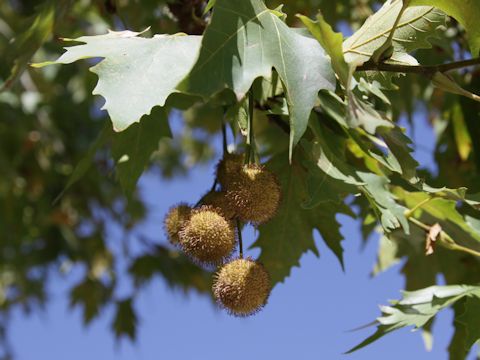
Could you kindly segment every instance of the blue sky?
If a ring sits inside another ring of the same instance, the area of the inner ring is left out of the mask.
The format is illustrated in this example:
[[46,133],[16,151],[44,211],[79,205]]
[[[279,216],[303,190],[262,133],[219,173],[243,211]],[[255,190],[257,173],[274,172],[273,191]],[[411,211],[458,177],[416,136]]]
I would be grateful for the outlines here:
[[[347,330],[369,323],[379,315],[378,305],[400,296],[399,290],[403,288],[403,279],[398,274],[400,265],[373,279],[369,275],[375,261],[378,240],[375,236],[362,252],[358,222],[346,217],[340,217],[344,237],[346,272],[342,271],[336,259],[317,235],[317,244],[321,254],[320,260],[310,252],[301,258],[301,268],[294,268],[290,277],[274,288],[268,304],[262,312],[250,318],[234,318],[219,309],[207,298],[193,293],[186,297],[182,293],[170,291],[158,277],[139,295],[135,303],[140,319],[138,340],[134,345],[126,341],[116,343],[109,328],[113,309],[108,309],[86,329],[82,325],[82,315],[79,309],[69,310],[67,292],[76,274],[62,278],[57,276],[50,285],[50,301],[44,312],[36,312],[28,317],[18,311],[13,316],[9,335],[18,360],[46,359],[50,360],[123,359],[233,360],[248,359],[350,359],[355,360],[420,358],[425,359],[447,359],[446,347],[452,334],[452,315],[450,311],[441,312],[434,328],[435,341],[433,352],[425,352],[421,335],[406,329],[393,333],[370,346],[351,355],[341,354],[368,336],[375,328],[352,332]],[[139,187],[150,205],[150,218],[141,226],[142,232],[155,239],[163,240],[162,218],[171,205],[181,201],[193,202],[209,188],[212,180],[213,164],[194,168],[188,177],[170,182],[161,181],[156,174],[148,174],[142,177]],[[431,130],[425,123],[425,118],[420,111],[415,118],[418,125],[415,138],[422,139],[423,148],[415,154],[422,164],[432,166],[432,158],[428,151],[434,144],[425,144],[425,139],[434,139]],[[109,243],[118,247],[119,230],[112,224],[109,231]],[[244,237],[247,247],[254,241],[253,231],[245,231]],[[128,292],[130,288],[127,283],[120,291]],[[258,252],[249,250],[248,255],[256,256]]]

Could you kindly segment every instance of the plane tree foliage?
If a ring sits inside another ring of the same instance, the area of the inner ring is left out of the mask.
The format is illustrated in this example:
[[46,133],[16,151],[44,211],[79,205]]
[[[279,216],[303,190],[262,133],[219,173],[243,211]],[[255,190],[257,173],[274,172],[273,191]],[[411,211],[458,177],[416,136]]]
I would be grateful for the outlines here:
[[[343,250],[350,242],[343,238],[336,215],[344,213],[357,219],[365,242],[380,238],[374,276],[399,263],[406,283],[402,298],[382,307],[372,335],[349,351],[354,351],[401,327],[413,327],[429,335],[437,312],[453,307],[455,332],[448,349],[451,359],[464,359],[480,337],[478,318],[480,311],[480,97],[480,33],[476,22],[480,17],[480,3],[475,0],[300,1],[226,0],[131,0],[35,1],[19,0],[0,3],[0,225],[0,335],[5,357],[9,356],[8,323],[12,310],[38,311],[47,303],[50,278],[81,274],[69,290],[70,305],[82,308],[85,325],[102,315],[105,307],[113,307],[112,334],[134,340],[138,326],[134,299],[157,276],[174,289],[210,294],[212,273],[193,264],[159,234],[155,239],[140,230],[149,218],[148,200],[136,182],[147,172],[171,181],[188,173],[197,164],[217,161],[221,157],[211,140],[222,137],[238,151],[249,151],[278,176],[283,195],[277,217],[259,227],[254,245],[275,286],[281,286],[306,251],[319,255],[313,236],[317,231],[344,268]],[[435,166],[421,166],[413,154],[431,152]],[[432,139],[415,138],[415,130],[426,123],[431,129]],[[130,295],[118,295],[119,284],[126,279],[132,283]],[[112,223],[123,236],[113,239],[107,236]],[[170,124],[182,120],[182,130],[173,133]]]

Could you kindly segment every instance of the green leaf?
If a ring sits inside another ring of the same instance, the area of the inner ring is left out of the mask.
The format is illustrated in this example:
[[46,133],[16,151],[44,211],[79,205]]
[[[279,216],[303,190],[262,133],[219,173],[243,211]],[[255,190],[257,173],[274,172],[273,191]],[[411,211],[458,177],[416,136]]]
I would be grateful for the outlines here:
[[480,338],[480,326],[478,326],[478,322],[480,318],[480,297],[468,297],[465,302],[465,312],[460,316],[456,318],[456,321],[465,325],[466,331],[466,350],[470,349]]
[[112,292],[111,288],[106,286],[100,281],[86,278],[83,282],[72,288],[70,295],[70,305],[71,307],[79,305],[79,306],[83,307],[83,319],[85,325],[89,324],[93,319],[99,315],[100,311],[105,305],[110,297]]
[[116,338],[119,339],[124,336],[129,337],[133,342],[136,338],[136,333],[138,320],[132,304],[133,300],[130,298],[124,300],[116,302],[116,311],[112,325],[112,330],[114,333]]
[[473,296],[480,297],[480,286],[458,285],[452,285],[450,286],[433,286],[413,292],[405,292],[402,300],[392,302],[392,306],[382,306],[381,309],[383,315],[376,320],[379,324],[375,333],[358,345],[348,351],[349,354],[377,340],[387,334],[395,330],[412,325],[416,329],[420,328],[427,324],[439,311],[467,296]]
[[[427,222],[432,224],[439,221],[442,227],[454,240],[460,244],[480,250],[480,234],[466,219],[457,209],[457,204],[456,200],[452,200],[439,198],[435,198],[422,206],[418,213],[425,213],[432,218],[426,218]],[[403,200],[408,208],[412,208],[429,197],[428,194],[420,192],[410,192],[397,188],[394,193],[399,199]]]
[[409,225],[405,215],[406,208],[398,204],[394,196],[390,191],[388,187],[389,181],[387,178],[371,173],[358,172],[358,176],[363,180],[365,184],[362,188],[365,195],[369,200],[377,214],[384,230],[387,232],[397,229],[401,226],[408,235],[409,232]]
[[111,31],[107,34],[95,36],[85,36],[74,39],[65,40],[85,43],[84,44],[68,47],[63,55],[58,60],[34,65],[40,67],[51,64],[68,64],[84,58],[105,58],[99,63],[90,69],[99,76],[99,81],[93,93],[104,97],[106,102],[103,109],[107,110],[113,122],[114,130],[122,131],[132,124],[139,121],[143,115],[148,115],[154,106],[163,106],[167,98],[175,89],[180,80],[185,77],[195,61],[202,37],[196,36],[174,35],[156,35],[152,38],[146,38],[138,37],[139,33],[128,31],[115,32]]
[[450,118],[452,123],[457,151],[462,161],[466,161],[472,151],[472,140],[468,130],[462,108],[459,102],[456,102],[453,106],[450,114]]
[[477,0],[411,0],[410,6],[421,5],[433,6],[438,8],[450,16],[456,19],[465,29],[467,31],[472,55],[475,57],[479,55],[480,49],[480,28],[478,25],[478,20],[480,17],[480,2]]
[[194,264],[180,252],[171,250],[163,246],[158,245],[147,254],[139,256],[133,260],[129,268],[129,272],[132,276],[136,287],[142,286],[152,279],[156,275],[160,275],[167,283],[170,288],[179,288],[185,292],[191,288],[203,293],[210,292],[211,288],[211,274],[201,269]]
[[[394,52],[390,59],[385,62],[392,63],[411,65],[419,64],[409,53],[418,49],[432,47],[427,38],[436,36],[436,31],[439,26],[445,23],[445,15],[434,8],[429,6],[408,7],[403,14],[394,34],[393,41]],[[361,64],[369,60],[376,49],[383,45],[393,27],[397,16],[402,6],[402,0],[388,0],[384,4],[375,14],[368,18],[361,28],[345,41],[343,47],[346,61],[349,63]]]
[[290,139],[291,150],[306,130],[310,113],[316,101],[319,89],[335,89],[335,78],[328,59],[323,50],[316,40],[301,34],[297,31],[288,27],[277,15],[267,8],[261,0],[232,1],[228,0],[217,0],[211,22],[204,35],[199,57],[192,70],[179,86],[179,90],[208,97],[225,88],[233,89],[239,99],[243,98],[257,77],[271,78],[272,74],[272,66],[276,70],[285,88],[287,101],[289,106],[291,130]]
[[375,134],[378,128],[382,127],[385,128],[393,128],[395,125],[384,115],[379,112],[371,105],[355,96],[353,92],[350,92],[348,102],[347,123],[351,128],[362,127],[370,134]]
[[277,175],[281,186],[283,196],[279,211],[271,221],[259,227],[259,236],[257,240],[252,246],[261,248],[262,252],[259,259],[269,271],[273,284],[284,281],[293,266],[298,266],[301,257],[306,251],[311,251],[318,256],[319,254],[313,238],[313,231],[318,230],[327,245],[335,254],[343,267],[343,262],[341,242],[343,238],[339,230],[340,226],[334,215],[339,212],[349,212],[343,204],[328,203],[309,210],[302,208],[302,204],[307,197],[306,180],[307,173],[302,165],[302,160],[299,155],[300,151],[296,151],[290,166],[287,157],[280,154],[269,160],[268,168]]
[[104,126],[101,132],[96,139],[90,146],[87,152],[83,158],[79,162],[76,166],[69,178],[62,192],[58,195],[54,201],[55,204],[65,193],[68,190],[83,177],[90,168],[93,163],[95,155],[100,148],[110,139],[112,131],[110,126]]
[[343,45],[343,34],[334,32],[332,28],[325,20],[323,16],[319,13],[317,16],[317,22],[312,21],[307,16],[297,15],[312,34],[319,42],[331,58],[333,69],[346,89],[349,83],[350,75],[349,66],[346,62],[344,57],[342,43]]
[[454,326],[454,333],[449,345],[448,349],[449,355],[449,360],[463,360],[467,357],[469,350],[466,345],[467,341],[466,327],[464,323],[457,321],[457,317],[461,314],[463,314],[465,310],[464,303],[465,305],[465,300],[461,300],[453,305],[454,315],[453,328]]
[[4,84],[0,87],[0,91],[11,85],[15,81],[25,68],[38,49],[49,39],[53,32],[56,20],[63,17],[72,4],[72,0],[49,0],[42,3],[38,6],[38,11],[29,27],[17,36],[11,45],[11,53],[13,57],[13,66],[7,79]]
[[332,131],[322,124],[320,119],[312,116],[311,127],[315,135],[315,139],[308,148],[307,152],[311,155],[319,169],[320,169],[327,175],[337,180],[339,180],[347,184],[359,186],[365,184],[359,178],[354,167],[348,164],[345,159],[345,139],[340,135]]
[[116,164],[116,172],[123,189],[128,196],[135,190],[136,183],[148,164],[151,156],[154,151],[158,149],[159,142],[162,137],[171,137],[167,114],[165,108],[155,108],[151,115],[143,117],[140,123],[134,124],[124,131],[113,135],[112,142],[112,154]]
[[377,260],[375,266],[373,270],[373,275],[376,275],[387,270],[396,264],[400,262],[398,255],[398,245],[396,241],[392,241],[390,237],[386,236],[381,236],[379,242],[379,247],[377,255]]
[[211,9],[215,6],[216,0],[208,0],[208,2],[204,10],[204,14],[208,13]]
[[387,146],[390,151],[386,156],[386,160],[390,166],[390,169],[403,175],[406,180],[415,181],[416,177],[416,170],[419,164],[412,156],[413,149],[409,146],[413,143],[404,133],[400,128],[397,127],[380,132],[381,135]]
[[468,91],[459,86],[451,76],[447,74],[439,72],[436,72],[432,78],[432,83],[437,87],[442,90],[455,94],[463,96],[475,101],[480,102],[480,96],[479,96]]

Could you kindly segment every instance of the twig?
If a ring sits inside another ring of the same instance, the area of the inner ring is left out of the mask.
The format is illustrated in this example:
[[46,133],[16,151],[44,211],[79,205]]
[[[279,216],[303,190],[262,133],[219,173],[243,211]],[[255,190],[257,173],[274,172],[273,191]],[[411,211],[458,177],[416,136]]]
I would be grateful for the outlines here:
[[444,64],[434,65],[405,65],[382,63],[377,64],[371,61],[369,61],[360,66],[357,67],[355,71],[367,71],[371,70],[380,71],[390,72],[407,73],[414,73],[428,75],[432,75],[438,72],[444,73],[449,71],[463,68],[472,66],[476,66],[480,65],[480,58],[476,58],[472,59],[453,62]]
[[[463,246],[456,243],[453,239],[449,234],[442,230],[439,237],[439,245],[451,250],[463,252],[480,258],[480,252]],[[430,231],[431,227],[415,218],[409,216],[408,220],[420,228],[426,231]]]

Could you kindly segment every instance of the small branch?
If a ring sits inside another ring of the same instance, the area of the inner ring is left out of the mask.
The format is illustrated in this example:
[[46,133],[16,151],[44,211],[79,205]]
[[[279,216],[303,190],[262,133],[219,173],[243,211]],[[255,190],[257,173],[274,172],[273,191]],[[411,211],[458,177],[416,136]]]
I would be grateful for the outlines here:
[[379,71],[391,72],[406,73],[414,73],[428,75],[432,75],[438,72],[442,73],[467,67],[480,65],[480,58],[476,58],[472,59],[453,62],[444,64],[434,65],[399,65],[395,64],[381,63],[377,64],[371,61],[369,61],[358,67],[357,67],[355,71],[372,71],[370,70]]

